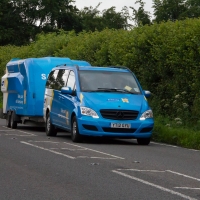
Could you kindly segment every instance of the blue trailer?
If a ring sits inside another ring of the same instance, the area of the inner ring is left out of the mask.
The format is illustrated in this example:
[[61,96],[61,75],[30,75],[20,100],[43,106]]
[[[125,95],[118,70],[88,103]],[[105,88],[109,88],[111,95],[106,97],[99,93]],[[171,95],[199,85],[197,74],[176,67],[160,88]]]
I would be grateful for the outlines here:
[[6,64],[6,73],[1,79],[1,90],[3,94],[3,109],[2,113],[0,117],[6,119],[6,127],[17,128],[17,124],[20,123],[30,125],[44,126],[43,112],[44,98],[45,86],[48,75],[50,73],[51,69],[59,65],[74,66],[74,65],[83,66],[91,66],[88,62],[84,61],[72,60],[68,58],[50,57],[45,57],[41,58],[14,59]]

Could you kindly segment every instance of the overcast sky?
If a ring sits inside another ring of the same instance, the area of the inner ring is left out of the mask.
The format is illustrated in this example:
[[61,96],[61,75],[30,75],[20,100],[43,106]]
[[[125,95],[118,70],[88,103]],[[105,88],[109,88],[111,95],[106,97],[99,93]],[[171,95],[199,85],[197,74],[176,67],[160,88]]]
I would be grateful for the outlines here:
[[[93,8],[97,6],[100,1],[101,3],[99,10],[107,9],[113,6],[115,6],[117,12],[121,11],[124,6],[131,7],[129,6],[136,8],[136,9],[138,8],[138,4],[135,4],[136,0],[75,0],[76,3],[74,4],[76,5],[78,9],[83,9],[81,8],[92,6]],[[145,11],[149,11],[149,12],[153,13],[152,4],[152,0],[143,0],[144,3],[145,1]]]

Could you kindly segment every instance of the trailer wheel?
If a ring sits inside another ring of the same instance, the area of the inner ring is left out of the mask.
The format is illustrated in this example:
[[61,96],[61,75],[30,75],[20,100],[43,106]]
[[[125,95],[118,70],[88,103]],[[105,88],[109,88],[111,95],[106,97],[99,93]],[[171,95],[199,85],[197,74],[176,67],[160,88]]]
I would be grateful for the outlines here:
[[46,126],[45,127],[46,131],[46,135],[49,136],[56,136],[57,134],[57,130],[53,124],[52,124],[50,119],[50,115],[48,112],[46,119]]
[[6,127],[11,128],[11,116],[8,111],[6,118]]
[[15,120],[15,112],[13,111],[11,115],[11,127],[12,129],[16,129],[17,127],[17,122],[13,120]]

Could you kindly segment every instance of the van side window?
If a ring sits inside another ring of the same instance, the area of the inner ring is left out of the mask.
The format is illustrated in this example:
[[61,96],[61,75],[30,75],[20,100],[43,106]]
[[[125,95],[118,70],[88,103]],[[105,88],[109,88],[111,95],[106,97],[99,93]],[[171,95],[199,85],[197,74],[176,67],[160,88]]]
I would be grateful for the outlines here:
[[60,90],[62,90],[60,89],[66,85],[66,83],[67,79],[69,71],[70,70],[60,69],[58,73],[57,80],[56,78],[55,88],[53,89]]
[[67,83],[67,87],[71,87],[72,90],[74,90],[75,80],[75,75],[73,71],[70,71],[69,77]]
[[46,88],[53,89],[54,89],[56,81],[56,80],[58,73],[59,70],[55,70],[53,71],[49,74],[48,79],[46,84]]

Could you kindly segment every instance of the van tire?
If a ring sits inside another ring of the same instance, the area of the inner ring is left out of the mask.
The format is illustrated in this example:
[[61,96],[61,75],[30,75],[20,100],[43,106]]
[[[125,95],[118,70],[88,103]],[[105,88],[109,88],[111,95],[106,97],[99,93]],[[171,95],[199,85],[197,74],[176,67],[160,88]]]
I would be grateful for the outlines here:
[[71,128],[72,126],[71,131],[71,137],[72,141],[76,143],[81,142],[82,142],[82,137],[79,133],[77,120],[75,115],[72,120]]
[[150,138],[138,138],[137,141],[139,145],[149,145],[150,141]]
[[12,129],[16,129],[17,127],[17,122],[15,120],[15,112],[13,111],[11,115],[11,121],[10,119],[11,123],[11,127]]
[[50,119],[50,115],[48,112],[46,119],[45,129],[47,137],[48,136],[56,136],[57,134],[57,130],[53,124],[52,124]]
[[11,128],[11,116],[9,112],[8,112],[6,116],[6,127]]

